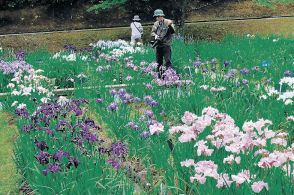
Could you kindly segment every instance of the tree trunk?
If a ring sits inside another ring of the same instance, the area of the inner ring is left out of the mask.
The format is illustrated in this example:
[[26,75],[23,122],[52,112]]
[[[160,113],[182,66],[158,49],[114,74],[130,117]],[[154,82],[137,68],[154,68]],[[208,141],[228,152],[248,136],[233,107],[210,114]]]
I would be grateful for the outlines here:
[[171,0],[172,6],[173,4],[173,9],[172,14],[175,21],[176,27],[177,25],[177,33],[181,35],[184,35],[184,31],[185,23],[186,13],[188,2],[188,0]]

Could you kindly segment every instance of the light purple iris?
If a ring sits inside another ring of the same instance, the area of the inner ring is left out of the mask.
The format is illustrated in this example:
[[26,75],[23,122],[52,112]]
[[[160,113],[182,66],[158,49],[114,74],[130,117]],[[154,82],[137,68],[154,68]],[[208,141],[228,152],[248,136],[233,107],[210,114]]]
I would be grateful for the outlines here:
[[145,88],[148,89],[152,89],[153,87],[150,83],[146,83],[148,84],[145,84]]
[[103,101],[103,99],[101,98],[97,98],[96,101],[96,103],[102,103]]
[[111,95],[114,96],[117,94],[117,91],[114,89],[113,88],[110,92]]
[[248,80],[244,79],[242,79],[242,83],[243,85],[247,85],[249,83]]
[[234,78],[234,77],[238,71],[237,69],[231,69],[227,74],[226,76],[225,74],[225,78],[230,79],[230,78]]
[[132,121],[128,123],[127,126],[128,127],[129,127],[134,130],[138,130],[139,128],[139,126],[134,122]]
[[196,60],[193,64],[195,68],[199,68],[201,65],[202,64],[199,58],[197,59]]
[[117,103],[113,102],[108,106],[108,108],[110,111],[114,111],[118,110],[118,106]]
[[150,136],[150,133],[147,131],[143,131],[140,135],[141,138],[146,139]]
[[151,117],[154,115],[152,111],[153,110],[145,110],[144,113],[146,116]]

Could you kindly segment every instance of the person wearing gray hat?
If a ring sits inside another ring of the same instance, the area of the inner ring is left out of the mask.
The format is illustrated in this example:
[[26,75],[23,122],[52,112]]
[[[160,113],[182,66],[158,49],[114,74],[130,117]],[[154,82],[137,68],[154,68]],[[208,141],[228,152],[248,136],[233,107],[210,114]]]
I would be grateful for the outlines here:
[[132,20],[133,20],[130,26],[132,31],[131,34],[131,44],[134,45],[141,45],[142,43],[143,28],[140,22],[141,19],[140,18],[138,15],[135,15]]
[[[166,68],[172,68],[171,57],[171,48],[172,36],[175,32],[175,28],[172,20],[164,18],[164,12],[160,9],[156,9],[154,12],[153,17],[157,18],[156,19],[156,22],[154,24],[152,28],[151,36],[154,37],[154,42],[153,47],[156,47],[156,61],[158,65],[157,69],[158,75],[159,73],[159,78],[161,78]],[[165,66],[163,66],[163,57],[165,61]]]

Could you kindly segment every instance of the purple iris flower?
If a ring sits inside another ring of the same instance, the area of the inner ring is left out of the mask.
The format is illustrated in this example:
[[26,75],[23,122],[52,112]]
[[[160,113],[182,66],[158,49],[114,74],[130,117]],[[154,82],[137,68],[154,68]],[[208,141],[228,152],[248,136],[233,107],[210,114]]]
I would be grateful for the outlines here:
[[145,110],[144,113],[146,116],[151,117],[154,115],[152,111],[153,110]]
[[138,130],[139,128],[139,126],[134,122],[132,121],[130,122],[125,126],[129,127],[134,130]]
[[9,74],[14,74],[20,70],[28,72],[28,71],[32,69],[32,65],[28,64],[24,61],[18,61],[8,62],[4,62],[3,60],[1,61],[0,62],[0,72],[4,72],[2,73],[6,75]]
[[110,111],[114,111],[118,110],[118,106],[117,103],[113,102],[108,106],[108,108]]
[[196,60],[193,64],[195,68],[199,68],[200,67],[202,63],[201,63],[200,59],[196,59]]
[[145,84],[145,88],[148,89],[152,89],[153,88],[151,84],[150,83],[146,83],[148,84]]
[[25,51],[21,50],[20,51],[16,51],[15,54],[15,55],[18,60],[24,60],[25,55],[26,55]]
[[78,108],[79,109],[74,110],[76,115],[77,116],[81,116],[83,114],[82,109]]
[[157,121],[155,120],[151,120],[153,119],[147,121],[147,126],[153,125],[157,123]]
[[58,163],[56,163],[48,165],[47,169],[43,170],[43,173],[46,177],[49,171],[52,173],[61,172],[62,171]]
[[64,130],[66,127],[71,129],[72,127],[68,122],[64,120],[60,120],[57,125],[56,128],[56,130]]
[[85,124],[93,128],[97,128],[97,126],[95,124],[94,120],[90,119],[91,118],[86,118],[84,122]]
[[44,141],[39,141],[35,138],[34,142],[37,148],[38,148],[42,151],[46,150],[44,149],[48,150],[49,148],[46,142]]
[[64,151],[63,150],[59,150],[55,153],[54,153],[53,157],[54,161],[59,161],[64,155]]
[[225,78],[230,79],[230,78],[234,78],[234,77],[238,71],[236,70],[238,69],[231,69],[227,74],[226,76],[225,74]]
[[50,129],[49,129],[45,131],[49,134],[47,135],[53,135],[54,133],[54,131]]
[[110,94],[113,96],[115,96],[117,93],[118,92],[114,89],[110,91]]
[[153,101],[152,97],[150,96],[144,96],[143,98],[146,104],[150,104],[151,102],[152,101]]
[[70,168],[71,166],[75,166],[76,169],[80,163],[76,158],[71,156],[69,159],[69,163],[67,164],[67,168]]
[[108,163],[112,165],[112,167],[116,169],[117,171],[121,166],[119,162],[120,161],[115,160],[111,158],[107,160]]
[[97,141],[98,140],[96,135],[88,131],[82,131],[82,135],[83,139],[87,140],[90,144],[91,144]]
[[99,147],[98,150],[100,154],[104,154],[108,152],[108,150],[104,147]]
[[119,89],[117,93],[120,97],[124,97],[126,93],[127,93],[125,89]]
[[244,68],[240,70],[240,73],[244,75],[251,73],[250,72],[250,70],[246,68]]
[[248,80],[244,79],[242,79],[242,83],[243,85],[247,85],[249,83]]
[[150,136],[150,133],[147,131],[143,131],[140,135],[141,138],[146,139]]
[[22,118],[28,119],[29,115],[28,110],[24,107],[22,108],[18,108],[15,110],[15,114],[16,114]]
[[155,107],[159,105],[159,103],[157,102],[158,101],[152,100],[149,105],[153,107]]
[[109,149],[109,150],[111,153],[113,155],[118,157],[122,157],[127,154],[128,150],[127,146],[123,143],[120,141],[118,141],[118,142],[111,145]]
[[96,103],[102,103],[103,101],[103,99],[101,98],[97,98],[96,101]]
[[284,76],[287,77],[292,77],[292,72],[289,70],[287,70],[284,72]]
[[42,151],[40,151],[40,153],[36,156],[35,157],[39,162],[41,164],[48,164],[49,162],[50,154],[46,152]]
[[231,63],[227,60],[224,60],[224,63],[223,63],[225,67],[230,66]]
[[33,128],[32,124],[28,124],[30,125],[25,125],[22,127],[22,131],[27,132],[28,132],[33,129]]

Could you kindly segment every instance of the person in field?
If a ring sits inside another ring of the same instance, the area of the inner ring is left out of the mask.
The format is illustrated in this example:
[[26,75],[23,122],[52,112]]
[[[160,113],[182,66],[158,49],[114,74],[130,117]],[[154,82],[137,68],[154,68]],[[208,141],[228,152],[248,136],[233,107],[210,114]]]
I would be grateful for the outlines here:
[[[154,12],[153,17],[157,19],[152,28],[151,36],[154,38],[153,48],[154,46],[156,49],[156,61],[158,65],[157,70],[160,79],[162,76],[165,70],[169,68],[172,68],[171,57],[171,48],[172,36],[175,32],[175,29],[173,21],[169,19],[164,18],[165,16],[162,9],[156,9]],[[165,66],[163,66],[163,57],[165,61]]]
[[130,23],[131,31],[132,31],[131,34],[131,45],[142,45],[143,28],[140,22],[141,19],[140,18],[138,15],[135,15],[131,24]]

